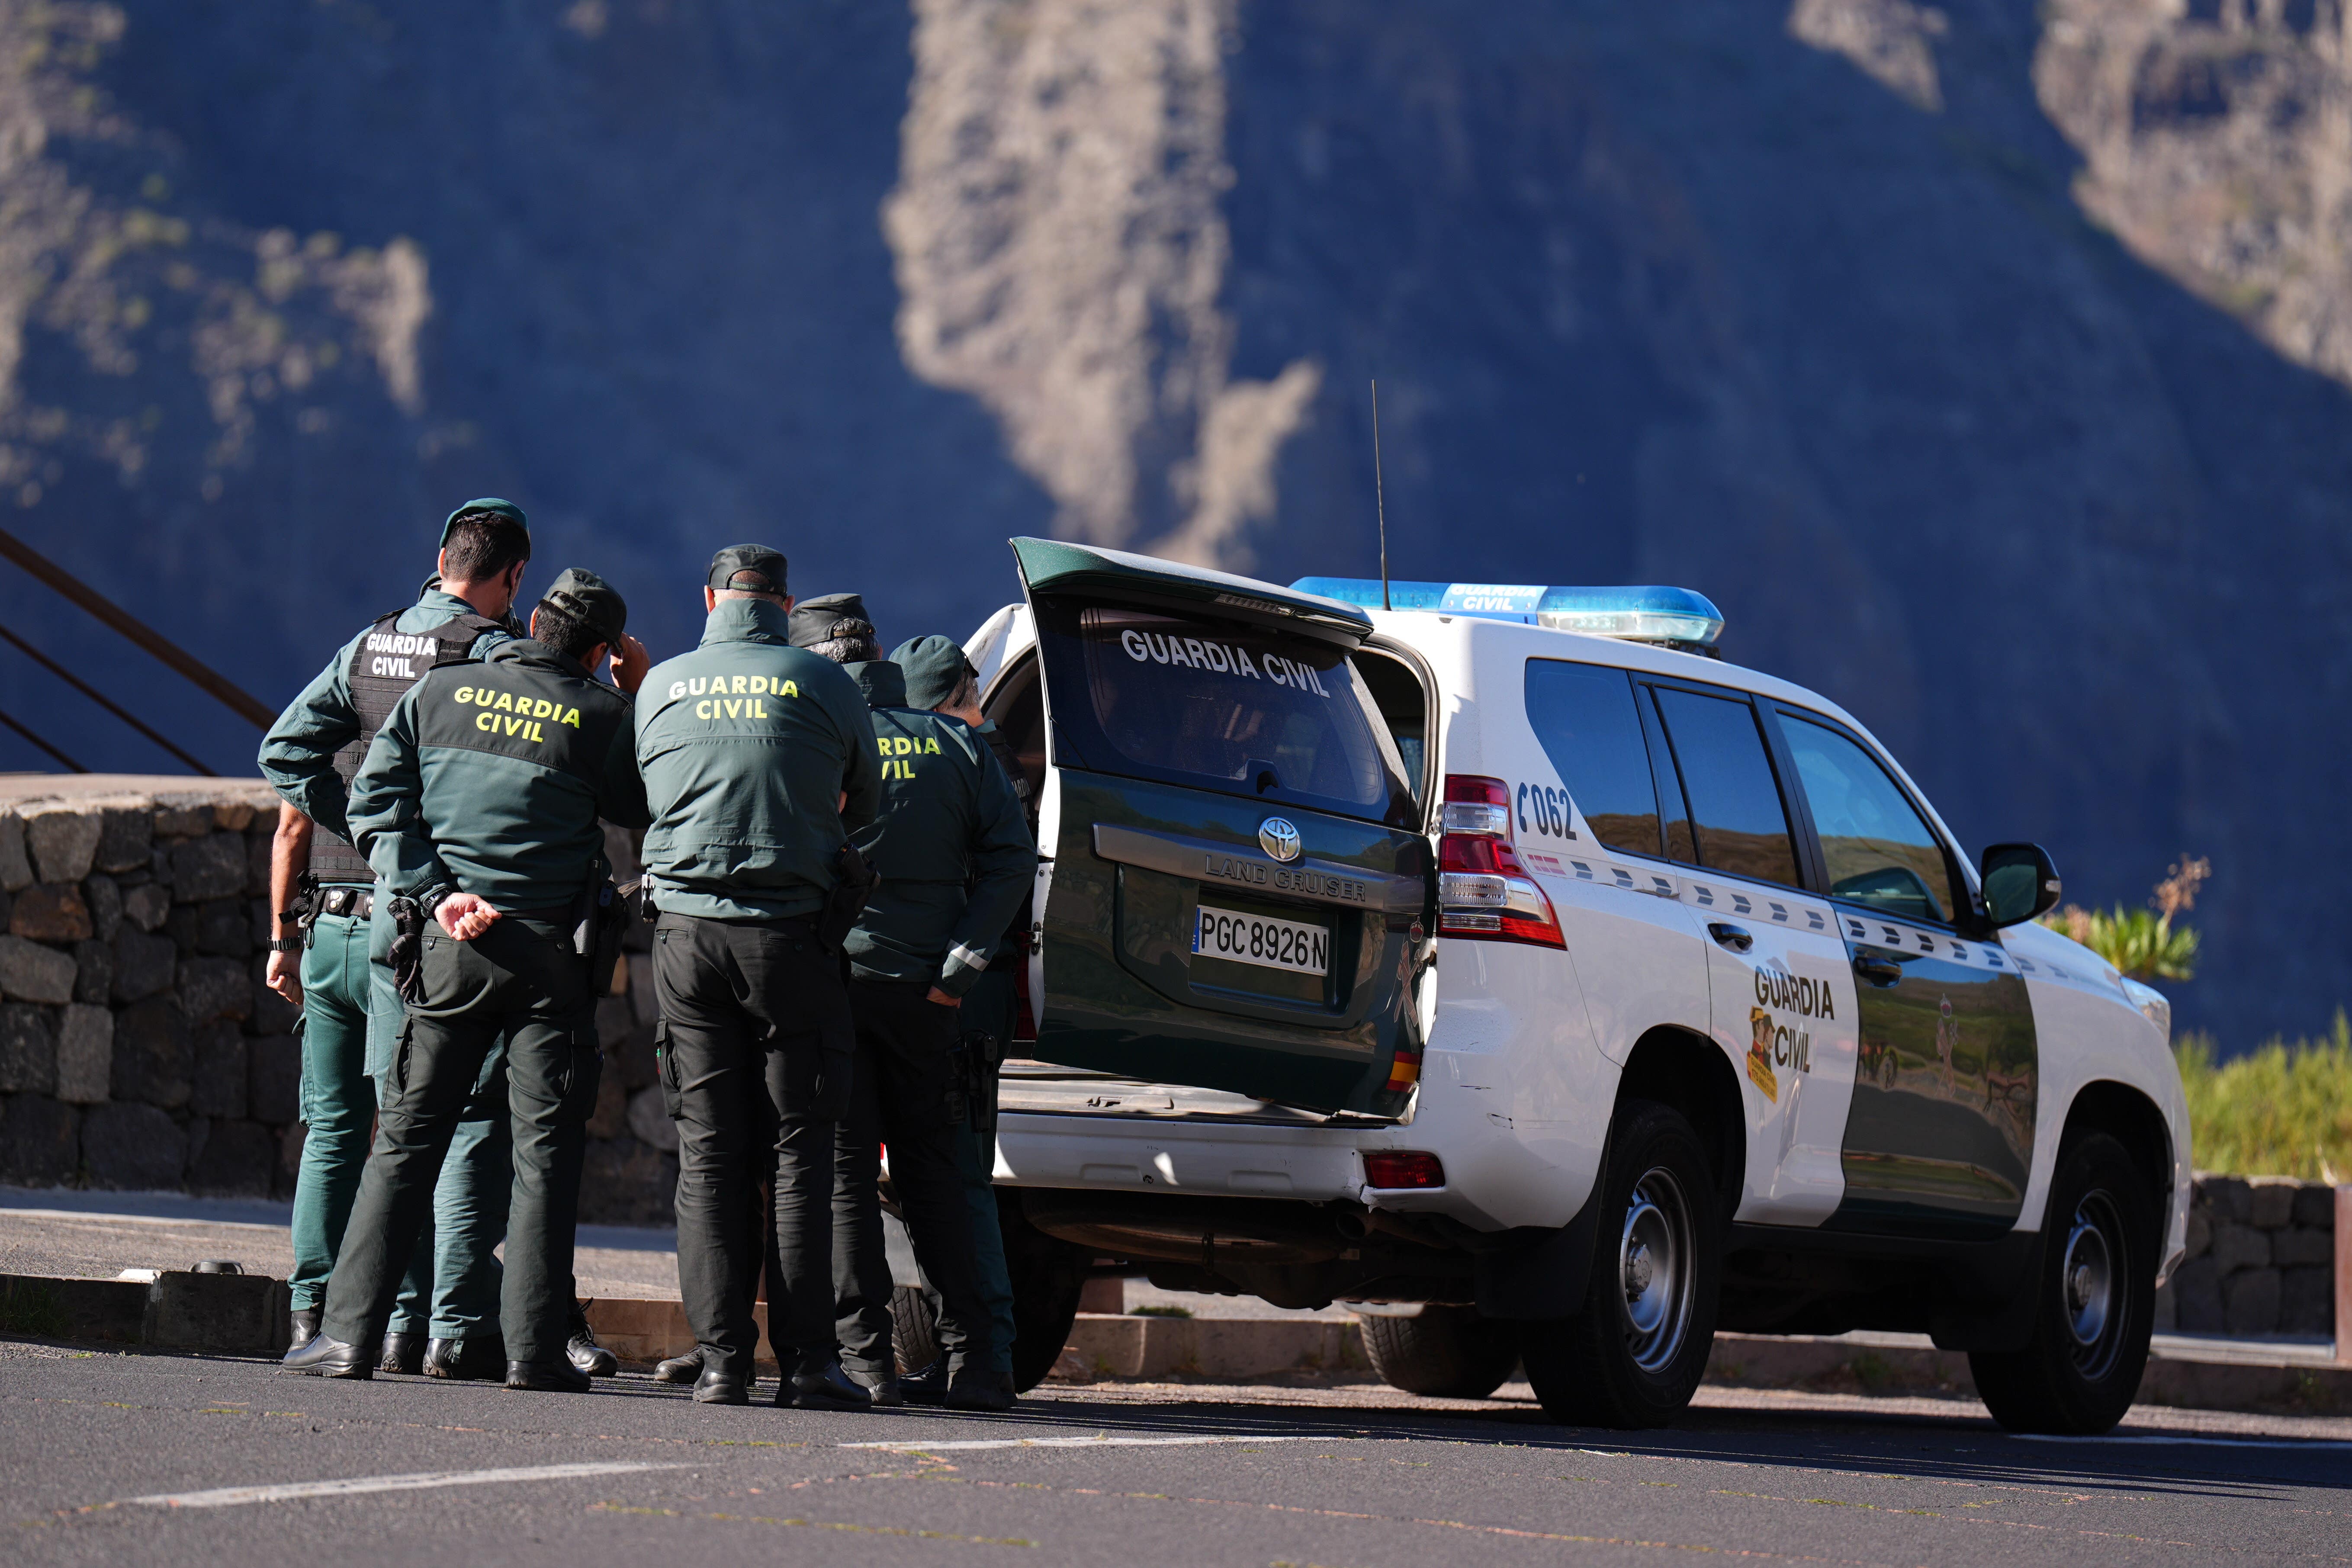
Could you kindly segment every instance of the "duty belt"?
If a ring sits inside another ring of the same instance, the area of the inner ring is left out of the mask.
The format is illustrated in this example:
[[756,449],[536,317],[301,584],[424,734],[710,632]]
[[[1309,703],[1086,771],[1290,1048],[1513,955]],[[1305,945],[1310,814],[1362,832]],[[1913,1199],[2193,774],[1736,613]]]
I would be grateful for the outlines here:
[[346,885],[331,885],[320,889],[319,908],[321,913],[363,921],[371,919],[373,906],[373,888]]

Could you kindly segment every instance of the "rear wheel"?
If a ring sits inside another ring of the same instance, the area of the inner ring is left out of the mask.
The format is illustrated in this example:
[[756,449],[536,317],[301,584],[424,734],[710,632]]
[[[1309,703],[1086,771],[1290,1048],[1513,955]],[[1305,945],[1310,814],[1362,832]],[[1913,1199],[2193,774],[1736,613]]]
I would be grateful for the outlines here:
[[1717,1315],[1721,1240],[1711,1168],[1696,1134],[1681,1113],[1655,1102],[1633,1100],[1620,1109],[1598,1194],[1601,1217],[1587,1294],[1574,1316],[1552,1322],[1523,1325],[1522,1356],[1528,1379],[1548,1416],[1561,1423],[1623,1428],[1664,1427],[1688,1405],[1707,1363]]
[[1026,1392],[1046,1378],[1066,1344],[1078,1310],[1079,1298],[1093,1258],[1083,1249],[1043,1233],[1025,1220],[1017,1188],[997,1188],[1001,1232],[1014,1302],[1015,1337],[1013,1351],[1013,1375],[1017,1391]]
[[2144,1372],[2152,1330],[2157,1230],[2142,1174],[2121,1144],[2107,1133],[2093,1133],[2069,1145],[2060,1155],[2044,1221],[2042,1266],[2035,1280],[2032,1338],[2021,1351],[1969,1353],[1977,1391],[1997,1421],[2011,1431],[2090,1436],[2110,1430],[2129,1408]]
[[940,1353],[936,1334],[937,1320],[926,1293],[915,1286],[900,1285],[894,1288],[890,1306],[893,1321],[893,1343],[900,1374],[908,1375],[924,1370],[937,1360]]
[[1483,1319],[1471,1308],[1431,1303],[1411,1317],[1362,1314],[1359,1320],[1366,1352],[1374,1371],[1391,1386],[1422,1395],[1475,1398],[1487,1396],[1506,1380],[1519,1358],[1517,1337],[1513,1326]]

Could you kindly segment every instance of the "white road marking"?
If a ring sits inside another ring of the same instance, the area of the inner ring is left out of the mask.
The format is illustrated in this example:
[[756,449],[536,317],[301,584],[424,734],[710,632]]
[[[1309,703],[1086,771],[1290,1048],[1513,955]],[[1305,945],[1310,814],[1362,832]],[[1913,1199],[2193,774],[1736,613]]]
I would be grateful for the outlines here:
[[2147,1446],[2187,1446],[2240,1447],[2320,1452],[2352,1450],[2352,1441],[2162,1434],[2115,1434],[2089,1436],[2014,1433],[2007,1435],[2019,1440],[2060,1444],[2086,1444]]
[[151,1495],[124,1500],[132,1504],[177,1508],[206,1508],[445,1487],[506,1483],[609,1475],[691,1467],[678,1464],[635,1462],[593,1462],[534,1467],[413,1473],[270,1485],[224,1488],[187,1492]]
[[1335,1443],[1360,1440],[1352,1437],[1289,1436],[1273,1436],[1208,1435],[1158,1436],[1097,1435],[1089,1436],[1020,1437],[936,1441],[905,1440],[856,1442],[839,1445],[843,1448],[932,1452],[981,1450],[1026,1447],[1066,1448],[1239,1445],[1313,1442]]

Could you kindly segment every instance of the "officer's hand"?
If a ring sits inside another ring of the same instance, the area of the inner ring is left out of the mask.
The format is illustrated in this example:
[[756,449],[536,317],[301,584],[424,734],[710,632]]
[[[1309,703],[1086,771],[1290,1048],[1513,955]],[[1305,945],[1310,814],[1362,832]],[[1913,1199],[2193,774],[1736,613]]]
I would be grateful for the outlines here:
[[478,896],[462,892],[450,895],[436,907],[436,919],[448,935],[458,941],[472,941],[483,934],[500,918],[500,913]]
[[961,999],[948,994],[937,985],[933,985],[928,992],[927,1000],[933,1004],[951,1007],[959,1007]]
[[266,973],[266,985],[289,1004],[299,1007],[302,1005],[303,996],[299,978],[300,954],[294,952],[274,952],[269,954]]
[[620,646],[612,650],[612,670],[614,683],[619,689],[633,694],[637,691],[651,666],[650,655],[643,643],[635,637],[624,633],[620,639]]

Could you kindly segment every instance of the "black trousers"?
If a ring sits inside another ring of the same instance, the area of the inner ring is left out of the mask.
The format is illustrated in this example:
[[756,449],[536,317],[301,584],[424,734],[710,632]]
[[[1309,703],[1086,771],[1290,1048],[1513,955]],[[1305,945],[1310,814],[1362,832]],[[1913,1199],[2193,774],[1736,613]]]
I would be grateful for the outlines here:
[[569,922],[508,914],[474,942],[459,942],[434,927],[425,936],[421,956],[422,1000],[409,1005],[378,1113],[378,1129],[325,1300],[324,1328],[339,1342],[371,1346],[383,1337],[412,1251],[431,1210],[441,1166],[488,1056],[503,1033],[508,1040],[508,1107],[512,1131],[512,1172],[500,1315],[507,1355],[516,1361],[553,1362],[563,1355],[573,1311],[572,1258],[586,1126],[596,1100],[602,1068],[586,962],[573,951]]
[[848,1100],[855,1039],[837,957],[824,952],[812,919],[735,923],[665,913],[655,931],[654,965],[660,1011],[662,1085],[678,1131],[680,1166],[676,1195],[680,1294],[706,1363],[751,1374],[757,1341],[752,1305],[767,1249],[757,1218],[756,1185],[772,1182],[778,1270],[770,1278],[770,1336],[784,1374],[822,1369],[833,1357],[830,1203],[835,1125]]
[[853,981],[848,990],[856,1029],[857,1067],[849,1110],[835,1149],[834,1207],[836,1325],[845,1364],[877,1372],[887,1370],[892,1355],[888,1306],[892,1286],[882,1232],[877,1183],[880,1144],[887,1144],[892,1181],[919,1263],[940,1300],[937,1341],[951,1369],[992,1364],[993,1329],[980,1281],[971,1223],[953,1139],[971,1136],[963,1121],[950,1119],[951,1053],[960,1036],[960,1010],[928,1001],[929,984]]

